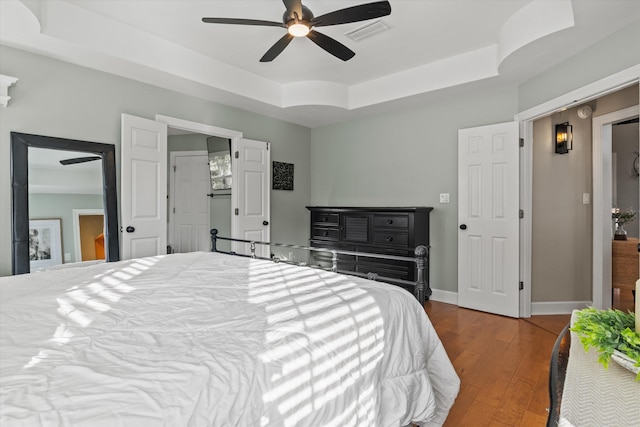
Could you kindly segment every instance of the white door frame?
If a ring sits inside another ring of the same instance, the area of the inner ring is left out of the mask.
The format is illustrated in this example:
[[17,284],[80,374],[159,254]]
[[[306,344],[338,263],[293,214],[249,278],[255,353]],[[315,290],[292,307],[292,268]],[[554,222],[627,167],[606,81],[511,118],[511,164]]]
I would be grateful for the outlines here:
[[170,190],[168,196],[168,219],[169,217],[168,226],[168,244],[170,243],[175,246],[174,236],[175,218],[175,212],[172,207],[175,203],[175,171],[171,170],[172,165],[174,165],[176,157],[187,156],[204,156],[208,158],[208,152],[205,150],[195,150],[193,151],[171,151],[169,155],[169,186]]
[[[166,123],[168,127],[189,131],[196,133],[219,137],[231,140],[231,147],[237,147],[238,141],[243,138],[243,133],[238,131],[218,127],[186,120],[162,115],[156,114],[155,119],[157,121]],[[238,238],[237,233],[238,228],[237,217],[231,212],[231,238]],[[237,193],[232,190],[232,196]],[[235,204],[232,202],[232,209]]]
[[[612,303],[611,287],[612,283],[612,222],[611,218],[612,198],[612,124],[634,117],[638,116],[640,111],[639,105],[627,108],[594,118],[592,123],[593,129],[593,144],[592,148],[593,170],[593,281],[593,307],[601,309],[611,308]],[[600,283],[601,287],[597,287],[596,283]]]
[[[524,217],[521,223],[521,279],[525,285],[520,297],[521,317],[531,317],[531,275],[532,213],[533,151],[533,124],[535,120],[566,108],[568,106],[581,104],[640,82],[640,65],[636,65],[529,109],[515,115],[515,120],[520,122],[521,136],[525,139],[521,157],[521,206],[524,212]],[[601,280],[597,280],[595,272],[596,266],[594,262],[593,287],[593,295],[602,294],[603,285]],[[595,248],[595,237],[593,256],[602,256],[602,248]],[[595,193],[593,199],[593,206],[602,206],[603,200],[597,200]],[[594,181],[594,188],[603,184]],[[597,214],[594,210],[594,227]]]
[[[75,262],[82,262],[81,246],[80,231],[80,216],[91,215],[102,215],[104,219],[104,209],[72,209],[73,223],[74,244],[75,254]],[[104,231],[104,224],[103,229]]]

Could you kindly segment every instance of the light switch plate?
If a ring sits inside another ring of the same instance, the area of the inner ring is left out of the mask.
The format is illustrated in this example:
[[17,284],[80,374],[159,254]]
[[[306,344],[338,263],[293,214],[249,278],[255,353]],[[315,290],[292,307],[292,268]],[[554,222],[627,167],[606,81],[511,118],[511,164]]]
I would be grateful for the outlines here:
[[590,204],[590,193],[583,193],[583,204],[587,205]]
[[448,203],[450,202],[449,193],[441,193],[440,196],[440,203]]

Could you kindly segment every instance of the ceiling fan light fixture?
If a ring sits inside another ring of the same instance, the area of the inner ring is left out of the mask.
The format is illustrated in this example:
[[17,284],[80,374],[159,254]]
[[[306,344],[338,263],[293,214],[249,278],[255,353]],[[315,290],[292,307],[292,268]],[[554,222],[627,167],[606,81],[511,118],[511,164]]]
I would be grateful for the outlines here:
[[318,46],[335,57],[343,61],[347,61],[355,56],[354,52],[338,41],[312,28],[346,24],[374,19],[389,15],[391,11],[391,6],[388,0],[379,1],[353,6],[327,13],[317,17],[313,14],[311,10],[302,4],[302,0],[283,0],[286,9],[283,14],[282,22],[253,19],[229,18],[203,17],[202,21],[206,23],[261,26],[286,28],[287,32],[270,47],[264,55],[260,58],[260,62],[271,62],[285,49],[295,37],[306,37]]
[[307,25],[300,23],[294,23],[289,26],[288,29],[289,34],[290,34],[295,37],[304,37],[308,35],[310,31],[310,29]]

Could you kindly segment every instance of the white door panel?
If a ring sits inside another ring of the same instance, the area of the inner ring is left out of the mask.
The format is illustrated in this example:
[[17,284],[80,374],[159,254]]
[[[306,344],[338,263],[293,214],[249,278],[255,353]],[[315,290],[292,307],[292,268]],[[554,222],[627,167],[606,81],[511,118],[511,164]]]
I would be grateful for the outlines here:
[[[270,238],[270,153],[267,142],[244,139],[240,139],[233,151],[238,155],[233,157],[234,188],[232,192],[233,204],[238,210],[233,214],[232,237],[247,240],[268,242]],[[256,250],[256,255],[262,257],[270,257],[270,248],[265,245],[257,245]],[[239,253],[250,254],[249,244],[234,244],[231,249]]]
[[182,153],[172,153],[171,184],[172,192],[170,196],[171,206],[171,214],[170,243],[175,252],[180,253],[199,251],[208,251],[210,247],[209,223],[210,219],[210,199],[207,194],[212,192],[207,153],[194,152],[190,153],[180,152]]
[[507,123],[459,130],[459,185],[458,278],[458,305],[465,307],[515,317],[519,316],[519,151],[518,122]]
[[166,253],[166,233],[167,131],[167,124],[125,114],[122,114],[121,165],[121,212],[123,233],[122,234],[122,260]]

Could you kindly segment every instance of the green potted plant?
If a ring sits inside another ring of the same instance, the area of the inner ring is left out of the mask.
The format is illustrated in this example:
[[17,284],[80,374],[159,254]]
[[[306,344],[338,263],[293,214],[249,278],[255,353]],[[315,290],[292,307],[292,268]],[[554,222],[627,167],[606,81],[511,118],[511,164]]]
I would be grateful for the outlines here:
[[612,358],[624,367],[636,373],[636,381],[640,381],[640,333],[635,330],[635,316],[633,312],[626,313],[620,310],[613,309],[607,310],[601,310],[589,307],[577,312],[576,318],[570,330],[576,332],[586,352],[592,347],[601,353],[597,359],[607,369]]

